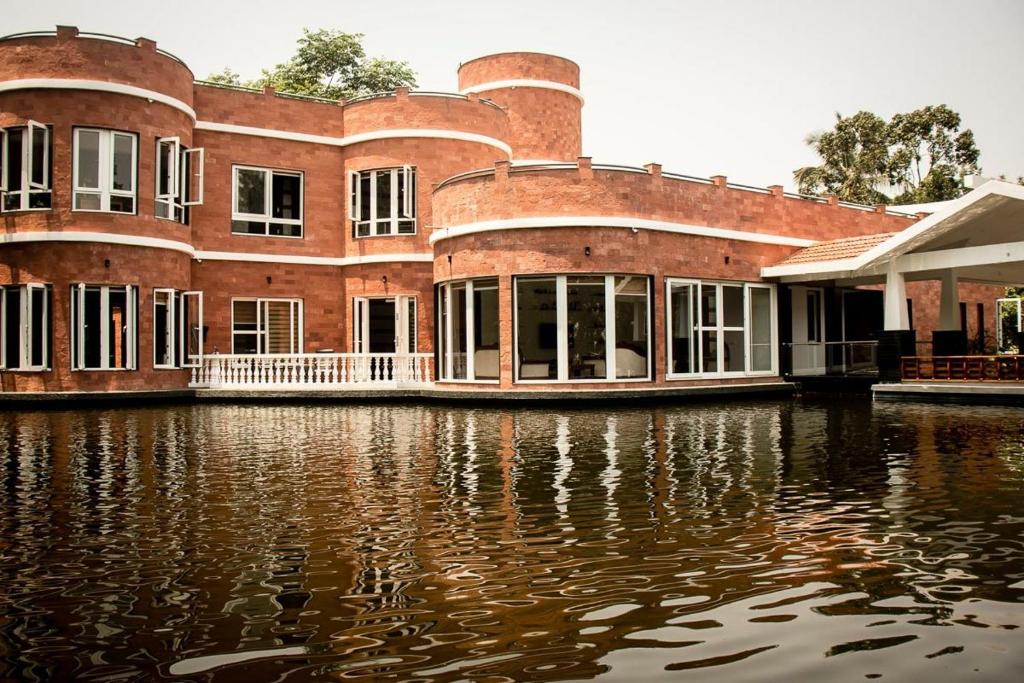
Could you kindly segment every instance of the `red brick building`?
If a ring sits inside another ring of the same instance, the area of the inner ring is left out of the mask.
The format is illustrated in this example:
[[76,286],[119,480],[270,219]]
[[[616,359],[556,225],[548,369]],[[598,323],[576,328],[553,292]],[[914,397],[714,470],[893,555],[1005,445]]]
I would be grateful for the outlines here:
[[[826,317],[831,289],[797,291],[762,278],[762,271],[824,241],[901,232],[920,218],[885,210],[730,184],[724,176],[702,179],[666,173],[656,163],[640,168],[597,165],[581,155],[581,95],[578,65],[561,57],[530,53],[493,54],[460,65],[457,94],[399,91],[342,103],[198,82],[185,64],[146,39],[120,40],[61,27],[56,32],[15,35],[0,40],[0,128],[3,132],[0,262],[3,392],[44,392],[183,389],[192,386],[293,386],[311,388],[382,383],[515,391],[669,387],[778,382],[786,343],[821,345],[839,333]],[[910,285],[920,339],[936,326],[938,290],[930,284]],[[967,306],[991,305],[994,290],[963,285],[959,293]],[[979,320],[971,316],[964,331],[977,336]]]

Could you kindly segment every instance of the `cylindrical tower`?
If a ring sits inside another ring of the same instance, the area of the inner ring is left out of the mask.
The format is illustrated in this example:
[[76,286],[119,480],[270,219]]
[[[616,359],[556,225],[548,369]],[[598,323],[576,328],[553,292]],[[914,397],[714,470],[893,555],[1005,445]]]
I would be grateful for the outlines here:
[[540,53],[512,52],[484,56],[462,64],[459,69],[459,88],[462,93],[476,93],[509,109],[510,142],[515,160],[575,161],[581,154],[581,111],[583,99],[579,89],[579,66],[566,58]]

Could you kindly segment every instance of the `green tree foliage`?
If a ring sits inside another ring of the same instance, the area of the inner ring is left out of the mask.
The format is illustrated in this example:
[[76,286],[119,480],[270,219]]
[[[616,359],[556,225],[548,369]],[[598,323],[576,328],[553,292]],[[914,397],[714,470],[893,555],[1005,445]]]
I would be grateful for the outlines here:
[[836,194],[841,200],[869,204],[885,202],[889,199],[877,189],[887,180],[889,158],[886,121],[869,112],[862,111],[850,117],[844,117],[837,112],[835,127],[829,131],[814,133],[808,136],[807,142],[822,159],[822,165],[799,168],[794,174],[799,186],[799,192],[806,194]]
[[260,78],[245,82],[229,68],[207,77],[213,83],[261,88],[268,85],[279,91],[334,99],[351,98],[372,93],[390,91],[398,87],[416,87],[415,73],[406,62],[367,57],[362,44],[363,34],[350,34],[335,30],[321,29],[314,32],[303,28],[303,36],[299,39],[296,53],[287,61],[268,70],[264,69]]
[[[835,194],[842,200],[863,203],[909,204],[953,199],[967,192],[964,182],[965,176],[979,172],[979,154],[971,129],[960,130],[960,115],[944,105],[924,107],[909,113],[895,115],[887,122],[872,113],[862,111],[848,118],[836,113],[836,125],[832,130],[813,134],[806,140],[822,159],[821,165],[801,168],[794,172],[801,194]],[[897,192],[896,197],[889,198],[882,190]]]
[[960,131],[961,116],[944,105],[925,107],[906,114],[895,114],[888,125],[888,136],[893,147],[889,167],[890,182],[895,186],[905,188],[904,192],[894,198],[894,204],[906,204],[954,199],[965,193],[963,177],[978,172],[979,151],[975,144],[973,132],[969,129]]

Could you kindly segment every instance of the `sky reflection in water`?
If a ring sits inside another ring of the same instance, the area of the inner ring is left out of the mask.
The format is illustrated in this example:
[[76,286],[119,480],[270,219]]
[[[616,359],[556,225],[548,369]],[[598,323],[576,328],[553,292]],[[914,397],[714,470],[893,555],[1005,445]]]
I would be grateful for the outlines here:
[[0,678],[126,680],[166,677],[187,680],[557,680],[601,677],[607,680],[718,680],[907,678],[1005,680],[1024,670],[1020,631],[1024,612],[1024,410],[1005,408],[873,404],[859,399],[574,410],[466,409],[430,406],[201,406],[129,410],[0,413]]

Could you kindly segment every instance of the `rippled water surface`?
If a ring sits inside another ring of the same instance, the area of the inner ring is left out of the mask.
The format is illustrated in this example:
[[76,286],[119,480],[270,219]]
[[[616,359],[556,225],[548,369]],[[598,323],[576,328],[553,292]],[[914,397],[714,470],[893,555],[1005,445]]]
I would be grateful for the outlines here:
[[890,404],[834,400],[602,409],[467,409],[437,406],[205,406],[0,414],[0,678],[19,680],[421,680],[865,680],[1018,680],[1024,668],[1024,460],[1024,409]]

